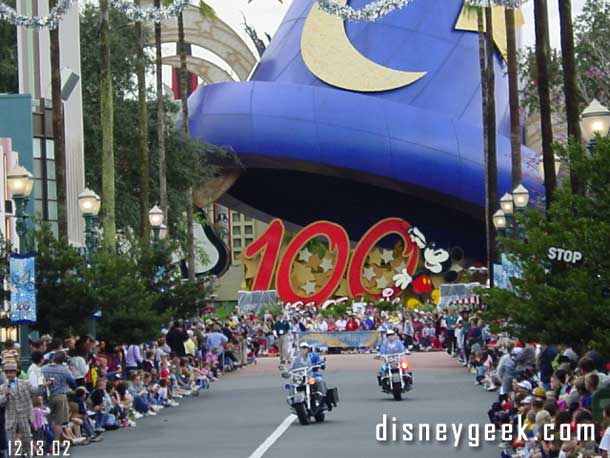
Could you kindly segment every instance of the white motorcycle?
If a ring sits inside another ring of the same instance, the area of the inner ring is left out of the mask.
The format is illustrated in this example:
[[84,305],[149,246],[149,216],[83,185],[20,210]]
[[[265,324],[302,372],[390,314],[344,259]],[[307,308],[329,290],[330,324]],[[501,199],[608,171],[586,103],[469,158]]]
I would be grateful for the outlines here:
[[282,371],[282,377],[290,379],[290,383],[285,384],[285,388],[290,392],[286,402],[290,405],[292,411],[296,414],[301,425],[308,425],[312,416],[317,422],[324,422],[326,412],[337,406],[339,401],[337,388],[330,388],[326,389],[326,394],[323,393],[324,390],[321,385],[324,381],[318,381],[312,375],[313,371],[317,370],[324,369],[324,361],[320,365],[297,368],[287,371]]
[[378,382],[384,393],[392,394],[395,400],[402,400],[402,394],[411,390],[413,383],[413,375],[409,370],[410,364],[404,357],[407,353],[398,353],[396,354],[378,354],[374,359],[384,359],[384,364],[378,375]]

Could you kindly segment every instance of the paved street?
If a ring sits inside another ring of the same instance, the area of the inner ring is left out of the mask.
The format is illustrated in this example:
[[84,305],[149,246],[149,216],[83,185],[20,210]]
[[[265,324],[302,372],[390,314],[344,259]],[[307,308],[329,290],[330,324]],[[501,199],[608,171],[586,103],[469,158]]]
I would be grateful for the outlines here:
[[73,456],[88,458],[115,457],[146,458],[165,458],[171,456],[234,458],[295,458],[312,457],[355,458],[376,456],[383,457],[465,457],[498,458],[499,452],[496,443],[482,444],[480,448],[467,447],[467,433],[462,436],[462,447],[455,448],[448,443],[376,443],[375,428],[384,413],[402,423],[463,423],[466,430],[468,423],[486,423],[485,411],[494,396],[473,385],[473,377],[444,353],[419,353],[410,357],[415,379],[415,388],[403,402],[396,402],[378,390],[374,376],[378,363],[371,355],[328,356],[327,380],[330,386],[339,385],[341,402],[338,409],[328,414],[326,423],[302,427],[295,420],[263,455],[253,453],[284,421],[289,413],[285,400],[284,380],[277,375],[277,359],[261,359],[257,365],[228,376],[199,398],[187,400],[178,408],[163,410],[159,416],[139,420],[136,428],[106,434],[103,442],[73,449]]

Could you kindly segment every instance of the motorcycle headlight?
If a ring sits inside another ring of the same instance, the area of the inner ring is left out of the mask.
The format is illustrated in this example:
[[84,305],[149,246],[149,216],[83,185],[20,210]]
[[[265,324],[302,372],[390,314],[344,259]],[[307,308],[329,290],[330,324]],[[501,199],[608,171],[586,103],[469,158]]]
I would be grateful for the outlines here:
[[293,376],[293,384],[298,385],[300,385],[304,383],[305,379],[303,376]]

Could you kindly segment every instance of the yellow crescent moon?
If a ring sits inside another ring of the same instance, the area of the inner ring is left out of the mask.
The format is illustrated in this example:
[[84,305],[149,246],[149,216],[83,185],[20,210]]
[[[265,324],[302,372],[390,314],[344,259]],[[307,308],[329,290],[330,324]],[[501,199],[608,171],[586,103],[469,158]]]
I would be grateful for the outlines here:
[[[312,8],[305,22],[301,40],[301,53],[305,63],[311,72],[319,79],[333,86],[352,91],[365,92],[378,92],[391,90],[409,85],[423,77],[427,72],[407,72],[393,69],[377,64],[360,53],[351,43],[346,33],[343,20],[339,17],[323,12],[316,3]],[[336,0],[338,4],[345,5],[348,0]]]

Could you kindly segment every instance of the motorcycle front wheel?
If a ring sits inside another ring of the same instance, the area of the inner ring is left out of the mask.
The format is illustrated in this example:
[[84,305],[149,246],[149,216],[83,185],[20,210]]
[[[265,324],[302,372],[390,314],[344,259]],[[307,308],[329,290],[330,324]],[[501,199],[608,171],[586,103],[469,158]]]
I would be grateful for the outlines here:
[[309,423],[309,415],[307,411],[306,405],[303,403],[298,403],[293,406],[297,415],[299,421],[301,425],[308,425]]
[[392,391],[394,400],[395,400],[399,401],[402,400],[402,390],[400,384],[397,383],[393,385]]
[[323,411],[321,411],[314,415],[316,422],[320,423],[324,422],[325,418],[325,412]]

